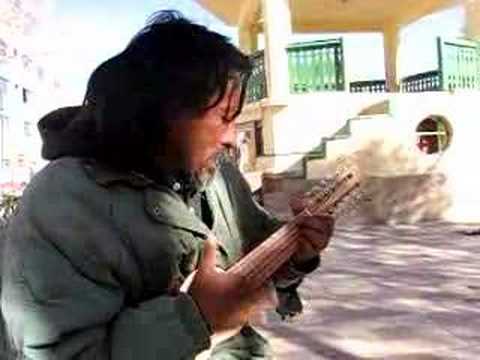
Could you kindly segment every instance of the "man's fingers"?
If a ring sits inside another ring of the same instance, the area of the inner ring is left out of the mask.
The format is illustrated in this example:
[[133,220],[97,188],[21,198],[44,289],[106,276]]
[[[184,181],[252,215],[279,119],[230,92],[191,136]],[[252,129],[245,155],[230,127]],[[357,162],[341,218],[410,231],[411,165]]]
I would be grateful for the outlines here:
[[333,216],[328,214],[322,213],[323,214],[318,214],[309,216],[305,216],[303,219],[306,221],[315,221],[327,223],[334,223],[334,218]]
[[314,215],[316,216],[303,217],[298,224],[302,237],[301,242],[302,252],[312,253],[316,253],[320,252],[326,248],[333,233],[334,225],[334,220],[331,216],[325,215]]
[[303,211],[308,204],[307,200],[305,198],[298,196],[295,195],[291,197],[289,203],[291,209],[294,214],[294,215],[298,214]]
[[327,236],[323,233],[319,233],[317,230],[313,230],[306,228],[301,230],[302,237],[302,241],[301,246],[306,250],[312,252],[317,253],[323,250],[328,246],[329,240],[329,236]]
[[313,216],[304,217],[298,222],[298,227],[311,229],[318,232],[327,237],[329,237],[332,235],[334,227],[334,221],[333,217],[325,215],[315,215]]

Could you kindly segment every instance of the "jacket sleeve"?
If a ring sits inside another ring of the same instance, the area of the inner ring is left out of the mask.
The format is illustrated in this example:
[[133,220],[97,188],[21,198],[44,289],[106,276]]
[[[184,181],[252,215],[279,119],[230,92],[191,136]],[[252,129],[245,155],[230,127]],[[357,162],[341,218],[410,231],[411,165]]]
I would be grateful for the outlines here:
[[[100,242],[112,241],[110,230],[106,229],[102,217],[94,213],[90,216],[78,216],[66,226],[59,224],[47,231],[39,219],[49,218],[21,209],[11,226],[5,254],[2,300],[2,309],[10,337],[15,347],[25,358],[38,360],[73,359],[123,360],[132,359],[167,359],[178,360],[191,359],[210,346],[210,333],[194,301],[186,293],[175,296],[160,296],[131,307],[125,305],[126,291],[108,265],[97,259],[102,250],[92,247],[92,243],[83,243],[72,251],[77,242],[65,235],[83,233],[82,238],[97,235]],[[52,218],[57,219],[62,216],[68,216],[68,209],[62,207],[61,202],[54,201],[57,210],[45,204],[45,209],[50,209]],[[124,261],[118,253],[112,252],[110,257]]]

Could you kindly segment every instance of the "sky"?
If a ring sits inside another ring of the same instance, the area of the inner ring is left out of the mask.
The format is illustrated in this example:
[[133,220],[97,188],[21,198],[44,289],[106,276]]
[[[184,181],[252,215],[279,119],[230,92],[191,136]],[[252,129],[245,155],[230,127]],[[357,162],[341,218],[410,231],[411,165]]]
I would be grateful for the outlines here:
[[54,70],[66,90],[70,92],[72,101],[81,102],[88,77],[95,67],[108,58],[122,51],[129,41],[143,26],[150,15],[162,9],[175,9],[181,11],[184,15],[197,22],[204,24],[217,31],[230,36],[235,36],[234,28],[229,28],[195,2],[188,0],[58,0],[47,26],[44,28],[41,43],[48,44],[48,66]]
[[[228,36],[236,43],[236,28],[228,27],[192,0],[56,0],[56,5],[51,16],[51,20],[42,32],[40,44],[48,44],[48,65],[54,70],[68,94],[69,101],[79,103],[83,96],[88,76],[98,64],[122,50],[137,31],[142,27],[149,16],[156,11],[163,9],[174,9],[179,10],[191,19]],[[401,77],[416,73],[435,69],[437,61],[435,37],[439,35],[453,37],[461,35],[464,14],[460,8],[454,8],[425,18],[403,30],[401,36],[401,49],[399,57],[399,71]],[[381,34],[295,34],[290,41],[294,42],[343,36],[345,41],[346,71],[351,80],[368,80],[384,78],[383,42]]]

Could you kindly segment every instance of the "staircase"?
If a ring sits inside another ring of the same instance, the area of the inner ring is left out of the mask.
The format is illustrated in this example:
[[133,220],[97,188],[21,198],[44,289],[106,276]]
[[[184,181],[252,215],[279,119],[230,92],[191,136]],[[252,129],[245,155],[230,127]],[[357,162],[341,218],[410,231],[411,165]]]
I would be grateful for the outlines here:
[[311,151],[306,158],[306,178],[309,179],[323,177],[325,172],[329,173],[329,163],[333,160],[342,156],[348,155],[358,149],[361,145],[375,137],[380,137],[387,132],[391,132],[393,118],[388,114],[375,114],[371,115],[362,115],[347,120],[346,124],[330,137],[323,137],[318,147]]

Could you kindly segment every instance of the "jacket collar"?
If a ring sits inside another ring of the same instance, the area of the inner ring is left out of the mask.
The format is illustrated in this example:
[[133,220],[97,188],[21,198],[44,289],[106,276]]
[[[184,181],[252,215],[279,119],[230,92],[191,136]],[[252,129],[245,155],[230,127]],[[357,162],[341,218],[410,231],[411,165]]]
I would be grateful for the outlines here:
[[84,162],[84,167],[89,176],[94,179],[97,184],[104,187],[109,187],[114,185],[123,184],[136,188],[156,187],[156,183],[152,180],[136,172],[122,172],[108,167],[90,159],[86,159]]
[[148,214],[160,223],[189,231],[204,238],[208,237],[211,231],[188,207],[178,194],[167,187],[161,186],[157,189],[152,189],[150,188],[145,190],[145,208]]
[[[122,184],[136,189],[143,190],[145,199],[144,205],[146,211],[152,218],[160,223],[181,229],[187,230],[205,238],[209,235],[210,231],[206,225],[191,211],[176,191],[168,186],[162,185],[138,173],[132,172],[120,172],[100,164],[92,160],[85,160],[84,165],[86,171],[100,186],[107,187]],[[175,189],[175,183],[171,186]]]

